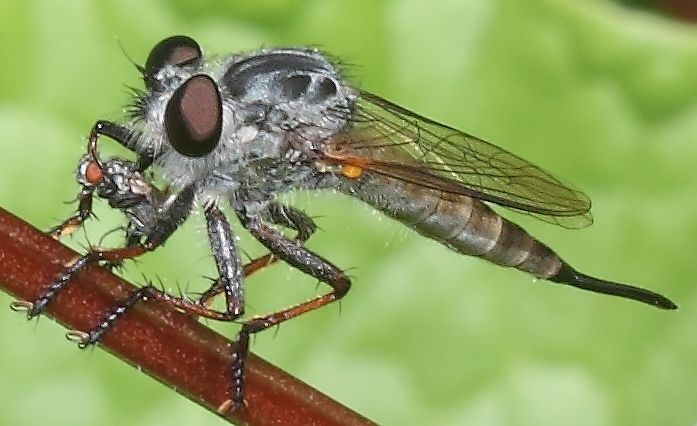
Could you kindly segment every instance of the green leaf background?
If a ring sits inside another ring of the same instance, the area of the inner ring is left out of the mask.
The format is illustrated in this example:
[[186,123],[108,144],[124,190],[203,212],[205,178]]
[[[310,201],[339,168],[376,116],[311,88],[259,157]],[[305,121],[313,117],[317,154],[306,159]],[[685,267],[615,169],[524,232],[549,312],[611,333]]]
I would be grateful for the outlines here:
[[[152,45],[169,34],[185,33],[198,39],[207,53],[222,54],[266,46],[317,45],[348,63],[348,73],[354,83],[421,113],[480,136],[535,162],[587,192],[594,199],[594,226],[571,232],[524,217],[514,218],[583,272],[653,288],[672,297],[681,307],[677,312],[664,312],[632,302],[577,291],[457,255],[383,217],[358,202],[336,194],[298,194],[289,198],[318,219],[322,229],[308,245],[350,272],[355,286],[339,306],[325,308],[258,336],[252,350],[381,424],[508,425],[693,425],[697,423],[697,253],[697,177],[697,28],[607,2],[555,0],[384,0],[133,1],[37,0],[0,3],[0,177],[0,204],[44,230],[72,212],[74,204],[63,204],[77,193],[72,175],[91,125],[97,118],[118,119],[126,102],[125,85],[140,85],[137,74],[118,46],[142,63]],[[79,351],[63,339],[64,329],[44,318],[35,325],[2,307],[0,313],[0,412],[3,424],[138,425],[171,424],[224,424],[219,419],[100,350]],[[202,219],[197,215],[161,250],[128,267],[125,275],[141,283],[140,274],[159,275],[174,292],[178,284],[200,292],[205,285],[201,276],[213,274]],[[249,312],[260,313],[302,300],[325,288],[284,265],[277,265],[247,281]],[[99,206],[100,219],[86,227],[92,241],[121,222],[119,215]],[[210,324],[233,337],[234,326]],[[261,251],[244,236],[243,242],[252,254]],[[6,307],[12,299],[3,293],[0,304]],[[70,242],[78,248],[82,236]]]

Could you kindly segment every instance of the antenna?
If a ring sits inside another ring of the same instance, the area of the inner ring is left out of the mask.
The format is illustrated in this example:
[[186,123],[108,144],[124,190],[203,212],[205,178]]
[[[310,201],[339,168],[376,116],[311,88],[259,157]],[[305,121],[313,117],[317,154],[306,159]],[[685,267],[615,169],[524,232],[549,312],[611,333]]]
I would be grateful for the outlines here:
[[133,60],[127,52],[123,44],[119,38],[117,36],[116,40],[121,50],[124,55],[128,60],[138,71],[144,78],[147,77],[146,71],[144,67]]

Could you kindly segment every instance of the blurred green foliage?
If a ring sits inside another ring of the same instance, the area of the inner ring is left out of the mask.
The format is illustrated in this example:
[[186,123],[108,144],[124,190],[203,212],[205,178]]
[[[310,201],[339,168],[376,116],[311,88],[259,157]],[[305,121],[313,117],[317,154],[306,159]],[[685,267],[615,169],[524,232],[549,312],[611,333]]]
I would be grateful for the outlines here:
[[616,0],[620,3],[632,7],[648,9],[660,10],[662,1],[660,0]]
[[[357,202],[335,194],[292,196],[292,201],[316,217],[323,230],[308,245],[351,272],[355,287],[342,304],[306,316],[257,337],[252,350],[381,424],[572,425],[685,425],[697,423],[697,299],[696,284],[697,211],[695,165],[697,158],[697,29],[601,1],[527,0],[349,1],[327,0],[196,1],[34,1],[0,3],[0,134],[2,138],[0,204],[45,230],[72,212],[76,186],[71,177],[88,130],[96,118],[118,119],[127,100],[124,85],[140,85],[137,74],[118,46],[141,63],[152,45],[167,35],[184,32],[198,39],[208,53],[221,55],[265,46],[316,45],[342,59],[353,82],[428,116],[486,138],[550,170],[586,191],[594,201],[595,226],[573,232],[522,217],[515,218],[582,271],[649,287],[673,297],[682,309],[666,313],[638,304],[561,287],[453,253],[368,210]],[[36,325],[0,308],[0,409],[3,424],[140,425],[167,424],[223,424],[220,420],[100,350],[80,352],[63,339],[64,330],[44,318]],[[200,217],[195,217],[163,249],[128,267],[125,275],[141,282],[140,273],[161,276],[169,288],[191,283],[191,291],[204,289],[203,275],[214,274]],[[307,298],[320,289],[307,277],[280,264],[247,282],[250,313],[259,313]],[[86,227],[92,241],[120,223],[121,217],[100,206],[100,219]],[[211,324],[232,337],[235,328]],[[260,252],[245,236],[243,241],[252,253]],[[2,294],[1,307],[12,299]]]

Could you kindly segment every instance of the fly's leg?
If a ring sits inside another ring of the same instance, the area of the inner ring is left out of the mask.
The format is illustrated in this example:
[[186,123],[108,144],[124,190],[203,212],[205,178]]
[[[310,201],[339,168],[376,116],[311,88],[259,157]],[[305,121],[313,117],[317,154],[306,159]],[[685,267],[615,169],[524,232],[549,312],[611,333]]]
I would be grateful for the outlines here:
[[97,143],[100,136],[106,136],[115,141],[130,151],[138,153],[138,160],[139,170],[143,171],[151,165],[154,159],[152,152],[141,152],[137,151],[135,142],[139,139],[140,133],[119,124],[104,120],[99,120],[94,125],[92,129],[88,140],[87,151],[94,159],[98,160],[98,156]]
[[[77,331],[69,332],[67,336],[70,340],[77,341],[79,347],[83,348],[98,342],[120,317],[141,300],[154,299],[162,301],[188,314],[223,321],[234,321],[244,313],[243,271],[236,247],[235,239],[229,223],[222,212],[217,207],[213,206],[206,209],[205,213],[211,250],[213,254],[226,300],[226,311],[218,311],[180,297],[174,297],[149,285],[141,288],[134,292],[106,315],[96,328],[86,333]],[[226,409],[235,408],[243,405],[243,380],[241,359],[235,350],[233,361],[231,365],[232,377],[230,400],[223,403]],[[243,339],[239,343],[246,349],[249,343]]]
[[150,234],[146,236],[143,243],[138,242],[132,246],[127,246],[122,248],[106,250],[92,250],[86,254],[79,257],[67,267],[65,271],[58,276],[34,303],[19,301],[11,303],[11,308],[15,310],[26,310],[26,314],[29,319],[43,312],[49,302],[54,299],[61,290],[66,287],[77,274],[91,264],[103,262],[112,264],[137,257],[162,245],[183,222],[189,215],[193,205],[194,197],[194,186],[187,186],[166,207],[157,219],[157,225]]
[[[313,235],[317,228],[316,224],[307,214],[302,211],[289,206],[276,203],[271,203],[266,212],[268,216],[264,218],[272,223],[297,231],[295,240],[303,244]],[[257,265],[261,265],[266,266],[278,260],[272,253],[267,254],[251,261],[245,266],[246,271],[250,274],[261,268],[261,266],[255,267]]]
[[[136,247],[140,244],[141,238],[140,236],[132,234],[127,231],[126,234],[125,248],[131,248]],[[113,272],[113,270],[121,267],[124,263],[124,259],[113,261],[106,261],[102,263],[102,267],[109,270]]]
[[211,249],[218,271],[226,299],[227,308],[225,312],[210,309],[195,302],[179,297],[172,296],[149,285],[140,288],[113,310],[97,328],[88,334],[93,337],[81,343],[80,347],[96,343],[118,318],[139,300],[144,300],[150,298],[160,300],[174,307],[193,315],[223,321],[232,321],[244,314],[244,299],[242,267],[237,254],[234,237],[229,223],[222,212],[216,207],[210,207],[205,211]]
[[271,314],[255,317],[242,322],[242,328],[238,335],[239,344],[236,349],[234,357],[238,365],[238,370],[234,371],[233,375],[240,378],[240,383],[243,383],[243,365],[248,352],[249,336],[323,306],[341,298],[349,291],[351,283],[349,279],[343,271],[322,257],[305,248],[301,242],[288,238],[276,230],[262,223],[258,217],[250,217],[241,211],[237,211],[238,216],[243,224],[257,240],[267,247],[275,257],[329,285],[332,289],[329,293],[315,297],[307,301]]
[[304,247],[300,242],[288,238],[276,230],[264,224],[257,218],[249,218],[243,213],[237,212],[240,219],[244,225],[256,239],[269,249],[272,254],[290,265],[323,282],[332,287],[332,291],[324,295],[318,296],[305,302],[271,314],[253,318],[243,323],[243,332],[250,333],[255,333],[330,303],[343,297],[350,289],[350,280],[344,272],[327,260]]
[[[103,337],[105,333],[113,327],[118,320],[139,302],[151,299],[164,302],[190,315],[223,321],[233,321],[242,315],[242,311],[238,313],[218,311],[201,305],[193,301],[173,296],[150,285],[138,289],[120,303],[101,320],[98,326],[88,332],[71,331],[66,334],[68,340],[75,341],[79,348],[83,349],[91,345],[97,344]],[[244,406],[244,396],[243,392],[244,382],[244,357],[240,354],[247,354],[249,347],[249,334],[239,334],[237,341],[237,348],[233,351],[230,366],[230,389],[229,398],[221,403],[218,410],[222,414],[239,409]]]
[[218,269],[220,282],[226,299],[227,313],[231,319],[235,319],[243,314],[244,306],[243,269],[236,249],[235,240],[229,223],[222,212],[217,207],[213,206],[207,209],[205,213],[207,222],[209,238]]
[[220,210],[216,207],[210,207],[205,211],[211,250],[220,276],[219,280],[223,285],[227,308],[225,312],[210,309],[195,302],[179,297],[172,296],[150,285],[142,287],[126,299],[109,314],[99,326],[89,333],[90,338],[80,343],[81,347],[96,343],[118,318],[138,301],[150,298],[160,300],[176,308],[193,315],[223,321],[232,321],[244,314],[244,300],[242,268],[236,248],[234,236],[228,221]]
[[[307,214],[302,211],[289,206],[274,202],[273,201],[265,212],[264,218],[274,224],[283,226],[296,231],[295,240],[303,244],[310,238],[317,228],[316,224]],[[276,262],[279,259],[271,253],[269,253],[252,260],[243,266],[243,275],[247,277],[259,270]],[[223,286],[221,281],[217,280],[209,289],[202,293],[199,299],[199,303],[203,305],[208,306],[215,297],[223,291]]]
[[[98,169],[94,169],[94,173],[98,173],[101,168],[101,164],[98,159],[97,142],[100,136],[106,136],[114,140],[131,151],[136,150],[133,141],[138,139],[138,134],[121,125],[107,121],[97,121],[93,127],[88,138],[88,151]],[[93,182],[81,182],[82,188],[78,197],[79,205],[77,213],[65,220],[59,225],[49,230],[47,233],[56,239],[71,234],[81,226],[92,214],[92,210],[94,187]],[[141,171],[146,169],[153,161],[152,154],[139,154],[138,163]]]

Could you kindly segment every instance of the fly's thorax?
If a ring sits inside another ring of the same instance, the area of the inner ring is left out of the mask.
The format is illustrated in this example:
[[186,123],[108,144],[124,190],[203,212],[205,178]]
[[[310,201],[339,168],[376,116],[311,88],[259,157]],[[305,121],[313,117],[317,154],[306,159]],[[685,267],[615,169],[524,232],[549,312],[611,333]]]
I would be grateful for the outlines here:
[[[133,128],[141,133],[136,145],[139,153],[153,153],[166,181],[176,187],[182,187],[194,182],[201,186],[214,185],[219,193],[221,186],[229,186],[229,191],[237,190],[249,181],[250,174],[246,169],[254,165],[254,174],[263,175],[258,165],[270,164],[273,170],[278,171],[277,163],[296,151],[295,157],[311,152],[323,141],[345,128],[350,118],[356,93],[343,79],[334,65],[317,51],[305,49],[279,49],[263,50],[246,55],[235,55],[219,60],[207,60],[197,56],[197,47],[185,46],[185,61],[171,59],[146,78],[147,91],[138,95],[133,107],[134,117]],[[162,61],[154,61],[153,69]]]
[[315,50],[299,49],[273,49],[260,51],[244,56],[232,56],[223,67],[225,72],[220,81],[235,128],[234,135],[243,148],[255,158],[278,158],[290,149],[305,153],[311,153],[327,139],[345,128],[350,118],[356,91],[346,83],[329,60]]

